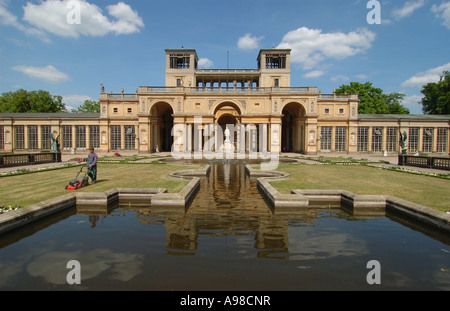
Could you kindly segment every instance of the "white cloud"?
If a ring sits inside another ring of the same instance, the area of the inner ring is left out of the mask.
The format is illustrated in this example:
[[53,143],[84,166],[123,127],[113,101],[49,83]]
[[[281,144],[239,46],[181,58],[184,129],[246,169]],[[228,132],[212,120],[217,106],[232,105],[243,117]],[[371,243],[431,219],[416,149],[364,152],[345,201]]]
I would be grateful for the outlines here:
[[339,76],[335,76],[330,79],[335,82],[340,82],[349,81],[350,79],[349,77],[342,75],[337,75]]
[[408,108],[417,109],[419,104],[421,101],[423,97],[424,96],[416,95],[413,95],[409,96],[405,96],[404,99],[401,104],[406,107]]
[[330,33],[324,33],[319,29],[310,29],[303,27],[289,32],[283,38],[281,43],[276,47],[282,49],[292,49],[291,56],[291,62],[295,63],[299,63],[303,65],[304,69],[311,69],[315,67],[320,63],[327,59],[332,59],[341,60],[346,58],[363,52],[370,48],[372,42],[375,40],[376,34],[364,28],[347,34],[342,32]]
[[111,20],[107,16],[103,15],[102,11],[97,5],[89,3],[85,0],[78,0],[80,16],[80,24],[68,23],[68,17],[76,16],[74,12],[78,7],[67,7],[69,0],[58,1],[50,0],[46,0],[36,4],[28,3],[24,8],[24,20],[39,29],[57,36],[64,37],[78,38],[80,36],[104,36],[111,33],[118,35],[135,33],[140,31],[140,28],[144,26],[142,18],[127,4],[120,2],[115,5],[110,5],[106,7],[109,14],[115,20]]
[[88,96],[84,95],[64,95],[62,99],[62,102],[66,104],[66,107],[68,111],[71,111],[73,109],[75,110],[80,106],[87,100],[94,100]]
[[435,83],[439,82],[441,76],[443,71],[450,71],[450,63],[447,63],[447,64],[430,69],[425,72],[421,73],[419,73],[405,81],[400,85],[403,87],[421,87],[429,83]]
[[25,74],[30,77],[39,79],[47,82],[54,83],[58,83],[63,82],[69,80],[69,76],[66,74],[58,70],[54,66],[39,67],[27,66],[19,65],[12,68],[14,70],[19,71]]
[[442,24],[443,25],[450,29],[450,0],[449,2],[443,3],[440,5],[439,6],[435,4],[433,5],[431,10],[435,13],[438,18],[442,18],[444,20]]
[[357,79],[364,80],[369,78],[369,76],[365,74],[359,74],[355,76]]
[[212,65],[214,65],[212,61],[207,58],[200,58],[198,61],[198,66],[202,68],[210,68],[214,66]]
[[302,76],[305,78],[317,78],[321,76],[326,73],[324,71],[320,71],[319,70],[315,71],[312,71],[307,73]]
[[425,4],[425,0],[417,0],[413,1],[407,1],[402,8],[394,10],[392,13],[395,18],[397,19],[401,19],[408,16],[412,15],[414,11],[420,8]]
[[19,30],[30,36],[34,36],[38,37],[45,42],[50,42],[50,40],[45,33],[35,28],[29,27],[27,27],[21,24],[18,20],[17,16],[16,16],[7,10],[5,2],[0,2],[0,24],[1,24],[14,27]]
[[239,49],[244,50],[251,50],[259,48],[260,41],[265,37],[257,37],[253,36],[249,33],[246,34],[246,35],[240,38],[239,39],[237,44]]

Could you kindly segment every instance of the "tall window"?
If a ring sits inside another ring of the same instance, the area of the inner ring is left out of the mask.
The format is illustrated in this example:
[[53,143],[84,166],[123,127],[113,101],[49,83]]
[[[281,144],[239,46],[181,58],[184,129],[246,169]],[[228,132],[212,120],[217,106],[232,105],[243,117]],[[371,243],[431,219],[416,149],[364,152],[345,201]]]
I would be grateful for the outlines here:
[[76,126],[76,134],[75,132],[76,146],[77,150],[86,150],[86,127],[84,126]]
[[423,146],[423,152],[432,152],[433,146],[433,133],[434,129],[432,128],[423,128],[423,140],[422,138]]
[[4,146],[5,135],[4,132],[4,126],[0,126],[0,150],[4,150],[5,147]]
[[41,126],[41,149],[44,150],[50,150],[52,146],[52,137],[51,126],[43,125],[45,126]]
[[409,134],[408,143],[409,151],[412,152],[418,152],[419,133],[420,128],[409,128]]
[[111,150],[121,150],[121,126],[111,126],[110,130],[111,134]]
[[387,135],[386,140],[387,138],[386,144],[387,152],[397,152],[398,138],[398,129],[394,127],[388,127],[387,130]]
[[[448,129],[446,128],[438,128],[437,131],[437,152],[444,153],[448,152],[447,151],[448,137]],[[1,149],[1,145],[0,143],[0,147]],[[0,134],[1,136],[1,132]]]
[[331,151],[332,137],[332,127],[322,127],[321,130],[321,151]]
[[347,128],[345,127],[336,127],[335,140],[335,151],[346,151],[347,130]]
[[37,150],[38,148],[38,127],[33,125],[32,126],[28,126],[28,149],[31,150]]
[[63,126],[62,129],[62,146],[63,150],[71,150],[72,146],[73,148],[72,141],[72,126]]
[[372,152],[380,152],[382,151],[383,133],[383,128],[381,127],[376,127],[372,128]]
[[357,144],[358,152],[366,152],[368,151],[369,131],[369,127],[359,127],[358,130],[357,138],[358,140]]
[[18,126],[14,126],[15,132],[15,149],[18,150],[24,150],[25,148],[25,141],[24,126],[22,125]]
[[135,136],[136,138],[135,131],[135,126],[126,126],[124,127],[125,135],[125,150],[135,150]]
[[89,135],[90,147],[92,147],[97,150],[100,148],[100,135],[99,126],[90,126],[89,129]]

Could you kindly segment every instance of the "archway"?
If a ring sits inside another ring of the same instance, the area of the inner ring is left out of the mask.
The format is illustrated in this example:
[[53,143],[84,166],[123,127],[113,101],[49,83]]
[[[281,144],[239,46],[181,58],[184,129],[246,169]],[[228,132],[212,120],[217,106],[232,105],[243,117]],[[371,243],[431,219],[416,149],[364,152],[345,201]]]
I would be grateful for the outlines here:
[[173,108],[169,104],[164,102],[160,102],[153,105],[150,111],[151,117],[151,133],[152,131],[151,148],[152,152],[157,151],[162,151],[166,152],[170,151],[173,143],[172,130],[174,122],[173,113]]
[[[214,111],[215,120],[215,124],[221,127],[224,142],[226,138],[225,135],[225,130],[228,126],[229,130],[234,131],[231,133],[232,137],[231,138],[236,148],[239,141],[238,134],[238,130],[235,126],[240,123],[240,117],[241,115],[239,107],[235,104],[230,102],[224,102],[216,107]],[[216,146],[220,148],[222,146]],[[232,130],[236,129],[236,131]],[[220,144],[219,142],[216,143]]]
[[284,106],[282,113],[282,122],[281,151],[284,152],[300,152],[304,151],[305,144],[304,143],[304,132],[305,110],[303,106],[300,103],[292,102]]

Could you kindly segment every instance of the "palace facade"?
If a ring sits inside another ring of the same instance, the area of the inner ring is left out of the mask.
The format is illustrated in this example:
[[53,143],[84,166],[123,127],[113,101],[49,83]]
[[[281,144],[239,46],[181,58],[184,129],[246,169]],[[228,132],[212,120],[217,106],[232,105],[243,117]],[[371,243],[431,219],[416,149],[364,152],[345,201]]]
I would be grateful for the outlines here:
[[[69,153],[83,152],[91,146],[103,152],[127,151],[144,154],[171,150],[172,146],[182,152],[201,151],[213,134],[206,130],[211,124],[224,130],[227,125],[235,126],[232,138],[233,144],[241,143],[245,151],[258,150],[264,145],[269,152],[294,152],[306,154],[315,154],[323,152],[342,153],[397,154],[401,151],[400,136],[406,132],[407,136],[406,146],[409,154],[422,153],[448,155],[450,143],[450,116],[406,115],[358,115],[358,95],[323,94],[317,87],[290,87],[290,49],[261,49],[257,59],[257,69],[199,69],[197,51],[186,49],[167,49],[165,53],[166,72],[166,85],[162,87],[141,86],[132,93],[106,93],[102,87],[100,95],[100,113],[63,113],[21,114],[7,113],[0,114],[0,152],[37,152],[51,149],[52,137],[58,136],[62,152]],[[261,127],[268,133],[262,136]]]

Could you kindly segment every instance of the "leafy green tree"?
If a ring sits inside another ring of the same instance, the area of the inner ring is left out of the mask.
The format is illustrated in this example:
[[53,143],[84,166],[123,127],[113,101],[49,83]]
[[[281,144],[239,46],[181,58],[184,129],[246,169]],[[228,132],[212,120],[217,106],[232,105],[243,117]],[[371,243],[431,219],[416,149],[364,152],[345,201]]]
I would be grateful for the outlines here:
[[3,93],[0,99],[0,112],[5,113],[46,113],[67,112],[65,105],[62,101],[62,96],[56,95],[51,95],[49,92],[41,90],[35,91],[27,91],[20,88],[18,91]]
[[450,71],[445,71],[443,76],[438,83],[429,83],[423,87],[421,92],[424,96],[421,102],[422,106],[422,110],[424,114],[450,114]]
[[403,94],[395,93],[391,93],[389,94],[383,94],[383,98],[387,105],[388,110],[388,114],[409,114],[410,112],[408,108],[404,107],[401,103],[404,99],[404,95]]
[[336,91],[337,94],[357,94],[360,100],[358,113],[363,114],[409,114],[409,110],[399,103],[404,99],[405,94],[396,93],[384,94],[382,89],[373,87],[372,83],[368,82],[363,84],[358,82],[350,82],[350,85],[342,85]]
[[98,101],[89,100],[85,100],[84,103],[75,110],[72,109],[72,112],[83,113],[99,113],[100,111],[100,102]]

